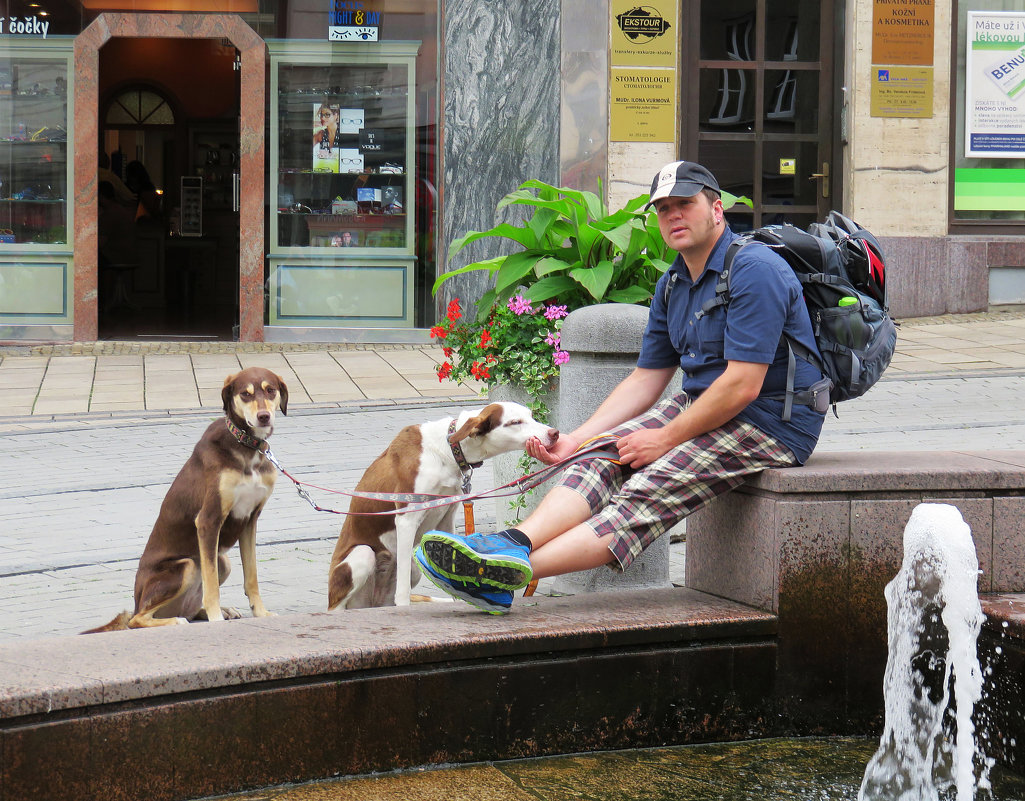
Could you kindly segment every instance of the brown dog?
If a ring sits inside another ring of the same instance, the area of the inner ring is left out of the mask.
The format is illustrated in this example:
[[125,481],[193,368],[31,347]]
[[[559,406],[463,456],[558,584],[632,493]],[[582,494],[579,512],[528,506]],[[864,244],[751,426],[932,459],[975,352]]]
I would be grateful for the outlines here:
[[83,633],[129,628],[171,625],[204,618],[211,621],[240,616],[235,609],[221,609],[219,587],[231,572],[227,552],[238,542],[244,574],[244,586],[254,617],[269,616],[259,593],[255,552],[256,522],[272,492],[277,471],[262,453],[264,441],[272,434],[275,412],[287,413],[288,390],[281,378],[269,370],[252,367],[227,377],[221,394],[226,418],[211,423],[169,489],[139,563],[136,576],[134,614],[123,613],[106,625]]

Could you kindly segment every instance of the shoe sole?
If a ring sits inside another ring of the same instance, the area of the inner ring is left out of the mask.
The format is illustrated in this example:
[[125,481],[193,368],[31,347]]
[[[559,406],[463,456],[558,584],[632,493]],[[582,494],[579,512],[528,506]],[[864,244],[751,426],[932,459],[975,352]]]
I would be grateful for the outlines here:
[[483,599],[464,593],[442,579],[433,575],[430,570],[424,570],[421,571],[424,576],[440,589],[453,597],[463,601],[478,609],[493,615],[503,615],[509,613],[510,608],[490,603]]
[[514,591],[525,587],[532,580],[532,572],[529,567],[518,561],[493,557],[483,557],[460,542],[437,535],[425,535],[421,544],[422,550],[431,567],[440,574],[451,579],[474,585],[487,584],[498,589]]

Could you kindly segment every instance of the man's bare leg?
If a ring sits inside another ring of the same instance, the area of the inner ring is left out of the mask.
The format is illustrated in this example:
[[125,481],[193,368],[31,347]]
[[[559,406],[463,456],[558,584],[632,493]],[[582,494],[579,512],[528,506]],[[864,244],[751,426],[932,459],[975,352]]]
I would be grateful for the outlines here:
[[592,516],[589,506],[577,492],[563,487],[554,487],[544,498],[533,513],[515,527],[530,539],[533,547],[529,558],[534,578],[544,578],[599,567],[611,561],[613,557],[608,547],[613,535],[598,538],[590,528],[582,524]]

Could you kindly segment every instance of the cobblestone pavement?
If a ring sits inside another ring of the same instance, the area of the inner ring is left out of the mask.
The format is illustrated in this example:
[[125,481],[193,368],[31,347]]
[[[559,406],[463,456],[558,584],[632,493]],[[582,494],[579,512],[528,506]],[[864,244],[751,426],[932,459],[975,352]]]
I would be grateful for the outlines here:
[[[225,375],[257,354],[242,346],[224,353],[143,354],[187,358],[190,363],[167,378],[156,365],[147,376],[143,400],[156,399],[149,384],[164,381],[164,401],[188,385],[192,406],[143,405],[101,411],[88,404],[80,411],[13,411],[11,373],[40,368],[47,375],[71,373],[68,360],[89,359],[99,374],[101,354],[12,353],[0,348],[0,490],[0,641],[73,633],[104,622],[131,605],[135,568],[164,494],[208,422],[219,414],[219,389]],[[1025,318],[1005,317],[922,322],[902,327],[902,351],[882,381],[865,397],[842,404],[826,425],[818,450],[980,450],[1025,448],[1025,406],[1018,400],[1025,363]],[[318,488],[313,494],[320,505],[344,509],[347,500],[326,490],[352,488],[365,468],[403,425],[445,416],[476,402],[475,388],[438,387],[431,348],[329,349],[260,351],[258,362],[292,374],[290,415],[280,420],[272,442],[276,455],[290,472]],[[283,477],[261,520],[258,539],[260,580],[267,607],[278,613],[325,610],[327,566],[342,518],[312,510]],[[231,554],[234,570],[223,588],[223,601],[248,613],[237,554]],[[345,375],[362,397],[343,397],[330,388],[345,360],[338,354],[366,359]],[[385,382],[403,381],[403,394],[373,395],[370,370],[383,369]],[[671,579],[682,583],[685,544],[672,546]],[[494,525],[494,501],[476,504],[477,528]],[[490,489],[494,479],[488,464],[474,475],[474,490]],[[80,381],[68,395],[96,394],[96,387]],[[321,370],[299,364],[299,356],[320,360]],[[21,360],[42,360],[42,366],[27,368]],[[421,586],[418,591],[438,597],[441,593]],[[39,381],[36,404],[45,394]]]

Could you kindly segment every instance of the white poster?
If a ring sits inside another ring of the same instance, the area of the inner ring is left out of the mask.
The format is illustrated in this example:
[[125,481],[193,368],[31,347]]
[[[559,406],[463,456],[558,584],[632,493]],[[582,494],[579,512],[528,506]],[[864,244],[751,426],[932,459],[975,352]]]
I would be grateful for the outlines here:
[[965,155],[970,158],[1020,158],[1025,156],[1025,13],[968,11],[966,40]]

